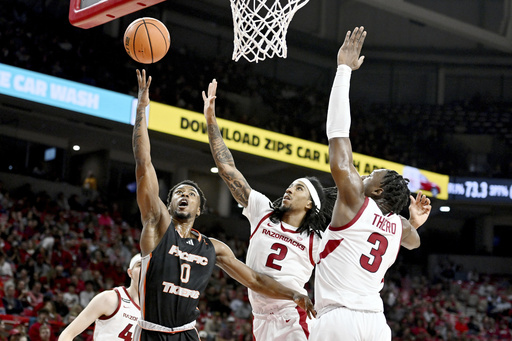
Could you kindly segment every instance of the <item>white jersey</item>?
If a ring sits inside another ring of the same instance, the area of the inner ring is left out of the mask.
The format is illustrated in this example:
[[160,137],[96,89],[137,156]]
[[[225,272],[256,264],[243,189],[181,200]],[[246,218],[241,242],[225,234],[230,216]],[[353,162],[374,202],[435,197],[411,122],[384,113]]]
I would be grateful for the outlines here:
[[140,308],[133,300],[125,287],[117,287],[113,289],[117,293],[118,299],[118,305],[116,310],[109,316],[100,317],[96,320],[93,338],[94,341],[113,341],[118,340],[131,341],[135,326],[140,316]]
[[315,282],[315,307],[320,315],[333,308],[342,306],[350,309],[371,312],[383,312],[383,302],[379,294],[384,284],[384,276],[387,270],[395,261],[400,248],[402,232],[402,222],[401,217],[393,213],[384,216],[374,200],[367,197],[363,205],[355,217],[345,226],[337,227],[329,226],[323,235],[318,255]]
[[[251,227],[251,234],[246,263],[253,270],[267,275],[284,285],[307,296],[305,285],[310,279],[314,266],[313,254],[317,253],[320,238],[313,232],[309,236],[305,233],[297,233],[297,228],[280,221],[274,224],[269,218],[272,210],[270,206],[271,202],[267,197],[255,190],[251,190],[247,206],[242,213],[249,219]],[[295,310],[296,305],[293,301],[272,299],[249,290],[249,297],[254,313],[267,314],[285,308]]]

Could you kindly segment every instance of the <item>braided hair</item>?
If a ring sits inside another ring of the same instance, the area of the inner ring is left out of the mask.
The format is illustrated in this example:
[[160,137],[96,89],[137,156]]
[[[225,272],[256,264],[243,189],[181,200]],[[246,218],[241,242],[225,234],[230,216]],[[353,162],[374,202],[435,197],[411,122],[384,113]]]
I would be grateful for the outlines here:
[[407,206],[409,200],[410,192],[408,187],[409,179],[403,178],[403,176],[392,170],[388,170],[388,171],[381,181],[381,184],[383,191],[382,193],[376,201],[382,203],[385,207],[387,209],[398,214]]
[[206,208],[206,198],[203,192],[200,188],[197,183],[191,180],[183,180],[170,189],[168,193],[167,200],[167,208],[170,205],[172,196],[174,192],[179,186],[183,185],[187,185],[191,186],[195,188],[199,194],[200,198],[200,213],[203,214]]
[[[325,230],[331,218],[334,205],[337,195],[337,191],[336,187],[324,188],[320,182],[316,177],[312,177],[306,176],[305,178],[311,182],[315,188],[319,196],[321,203],[321,210],[316,206],[312,198],[309,199],[313,202],[313,206],[306,214],[300,226],[298,227],[297,232],[301,233],[305,231],[308,236],[312,233],[315,233],[321,237],[321,233]],[[273,223],[277,223],[282,220],[282,218],[285,212],[281,207],[281,205],[283,198],[281,197],[269,205],[273,211],[269,218]]]

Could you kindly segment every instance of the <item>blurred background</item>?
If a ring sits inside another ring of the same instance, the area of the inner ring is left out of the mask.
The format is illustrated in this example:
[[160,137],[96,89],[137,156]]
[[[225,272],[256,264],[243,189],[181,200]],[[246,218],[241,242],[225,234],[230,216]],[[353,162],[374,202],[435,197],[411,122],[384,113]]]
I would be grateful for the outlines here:
[[[200,113],[203,107],[201,93],[215,77],[218,82],[217,117],[325,145],[325,118],[329,94],[336,69],[336,55],[347,31],[361,25],[369,32],[362,53],[366,58],[362,68],[352,74],[350,98],[352,114],[351,140],[354,152],[449,176],[448,200],[433,199],[431,219],[419,230],[423,245],[415,251],[403,250],[390,271],[384,291],[387,317],[397,339],[510,339],[510,293],[512,217],[512,0],[378,1],[312,0],[293,17],[287,36],[288,57],[268,59],[261,62],[233,61],[233,21],[228,0],[169,0],[88,30],[70,25],[66,1],[22,0],[0,4],[0,88],[7,88],[5,74],[13,67],[135,97],[137,89],[135,69],[144,68],[153,78],[150,96],[152,101]],[[129,255],[137,252],[140,221],[134,193],[134,165],[131,144],[131,125],[13,96],[0,90],[0,165],[1,197],[0,244],[11,274],[2,272],[2,285],[14,284],[23,302],[22,312],[6,312],[6,334],[15,327],[28,329],[40,308],[23,299],[23,293],[41,282],[46,305],[55,305],[71,281],[93,281],[96,292],[125,281],[124,270]],[[170,186],[186,177],[197,181],[207,196],[208,214],[198,220],[200,232],[226,240],[243,261],[247,245],[249,225],[219,176],[209,171],[214,164],[207,144],[195,140],[151,131],[152,157],[160,179],[161,198],[165,199]],[[246,291],[218,270],[205,296],[201,326],[209,331],[210,339],[250,339],[250,316],[236,314],[229,306],[239,296],[244,303]],[[252,187],[276,200],[296,177],[315,174],[325,186],[334,186],[329,173],[233,150],[237,165]],[[171,34],[171,49],[160,62],[149,65],[138,64],[125,53],[122,40],[125,29],[136,17],[154,17],[164,22]],[[61,312],[53,312],[54,335],[80,307],[70,302]],[[478,324],[479,332],[459,331],[471,318]],[[38,85],[25,82],[25,92],[37,95]],[[205,328],[207,323],[223,325],[225,334]],[[236,328],[227,323],[229,315],[241,321]],[[113,269],[114,278],[103,278],[106,268]],[[72,257],[65,263],[61,258],[65,250]],[[101,266],[91,267],[91,260],[97,257]]]

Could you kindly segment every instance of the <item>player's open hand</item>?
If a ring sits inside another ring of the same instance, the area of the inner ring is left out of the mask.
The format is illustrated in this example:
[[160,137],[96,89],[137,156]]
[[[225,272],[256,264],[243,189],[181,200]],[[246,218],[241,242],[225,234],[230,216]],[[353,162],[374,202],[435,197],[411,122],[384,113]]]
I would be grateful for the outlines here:
[[349,66],[353,70],[357,70],[362,64],[364,60],[364,56],[360,56],[362,48],[367,32],[365,31],[363,26],[359,27],[356,27],[353,32],[349,31],[347,33],[343,44],[338,52],[338,65],[344,64]]
[[411,194],[410,198],[410,202],[409,209],[410,217],[409,221],[416,229],[423,225],[429,216],[431,209],[431,203],[429,198],[424,195],[419,190],[415,199]]
[[141,105],[145,107],[150,104],[149,93],[149,89],[151,82],[152,78],[150,75],[146,81],[146,73],[145,69],[142,70],[142,74],[137,68],[136,73],[137,73],[138,87],[138,101],[139,105]]
[[314,317],[316,318],[316,312],[314,308],[313,304],[308,296],[299,294],[298,293],[294,295],[294,299],[293,299],[296,304],[307,312],[308,318],[311,319]]
[[211,83],[209,84],[208,89],[208,97],[203,90],[202,95],[204,102],[204,114],[207,121],[210,119],[215,118],[215,104],[217,85],[216,79],[213,79]]

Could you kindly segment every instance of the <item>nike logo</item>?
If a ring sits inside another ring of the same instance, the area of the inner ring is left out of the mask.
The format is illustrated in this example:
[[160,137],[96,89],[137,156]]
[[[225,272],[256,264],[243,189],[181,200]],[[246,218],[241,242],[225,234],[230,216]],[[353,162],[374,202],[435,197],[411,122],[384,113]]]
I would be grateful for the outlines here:
[[288,323],[290,320],[290,319],[288,319],[284,321],[286,322],[284,323]]

